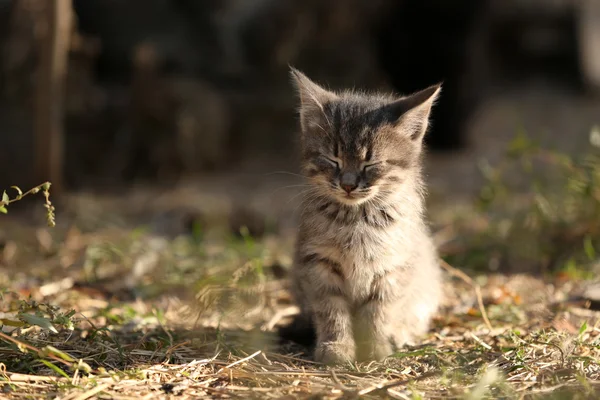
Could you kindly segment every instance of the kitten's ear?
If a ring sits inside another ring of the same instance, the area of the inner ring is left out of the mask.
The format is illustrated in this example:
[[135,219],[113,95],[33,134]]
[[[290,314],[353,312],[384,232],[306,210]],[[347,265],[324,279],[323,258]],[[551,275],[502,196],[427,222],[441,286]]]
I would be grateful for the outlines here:
[[395,125],[399,127],[403,132],[407,132],[412,140],[419,141],[423,138],[429,125],[429,119],[432,107],[441,92],[441,83],[430,87],[395,101],[387,106],[390,112]]
[[325,104],[338,98],[336,94],[323,88],[309,79],[308,77],[298,70],[290,66],[290,72],[294,85],[299,93],[300,101],[300,108],[301,124],[303,129],[309,126],[311,121],[316,122],[324,115],[324,106]]

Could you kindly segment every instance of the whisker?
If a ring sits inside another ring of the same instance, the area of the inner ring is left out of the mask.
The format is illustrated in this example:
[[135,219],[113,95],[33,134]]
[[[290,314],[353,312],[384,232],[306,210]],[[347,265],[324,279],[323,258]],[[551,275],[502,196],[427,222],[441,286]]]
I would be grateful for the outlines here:
[[304,179],[307,177],[301,174],[295,173],[288,171],[275,171],[273,172],[272,172],[264,174],[265,176],[269,176],[277,174],[290,175],[290,176],[299,177],[303,179]]
[[305,190],[301,190],[301,191],[297,193],[288,200],[287,203],[291,202],[292,201],[298,197],[301,196],[309,194],[312,192],[311,188],[306,188]]
[[307,188],[311,186],[308,184],[299,184],[297,185],[288,185],[274,189],[270,194],[269,192],[269,196],[272,196],[282,190],[289,189],[291,189],[301,187]]

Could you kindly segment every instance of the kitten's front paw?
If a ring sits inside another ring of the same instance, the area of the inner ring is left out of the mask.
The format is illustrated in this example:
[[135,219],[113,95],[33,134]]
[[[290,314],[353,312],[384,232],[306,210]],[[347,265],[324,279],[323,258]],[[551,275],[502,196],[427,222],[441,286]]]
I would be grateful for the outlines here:
[[315,352],[315,360],[322,363],[330,365],[337,365],[352,362],[355,360],[355,345],[338,342],[325,342],[318,345]]
[[359,346],[358,351],[358,359],[363,362],[370,361],[381,361],[392,354],[393,354],[393,349],[390,343],[384,342],[366,344]]

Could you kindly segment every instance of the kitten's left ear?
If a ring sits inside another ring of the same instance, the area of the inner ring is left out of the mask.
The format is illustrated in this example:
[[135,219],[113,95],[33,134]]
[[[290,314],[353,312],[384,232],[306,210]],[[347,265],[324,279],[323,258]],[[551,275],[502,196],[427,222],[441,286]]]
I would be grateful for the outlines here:
[[424,136],[429,125],[429,119],[432,107],[439,96],[442,84],[440,83],[395,101],[387,106],[395,125],[403,131],[408,133],[411,139],[415,141],[421,140]]
[[290,66],[290,72],[294,85],[299,93],[300,101],[300,120],[303,131],[313,124],[318,124],[324,112],[324,105],[332,101],[337,99],[337,95],[323,88],[311,80],[300,71]]

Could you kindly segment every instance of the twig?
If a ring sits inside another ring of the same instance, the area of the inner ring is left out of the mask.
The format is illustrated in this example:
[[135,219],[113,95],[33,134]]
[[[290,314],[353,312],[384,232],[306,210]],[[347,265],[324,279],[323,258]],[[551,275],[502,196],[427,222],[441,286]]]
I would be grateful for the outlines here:
[[111,384],[105,384],[107,383],[96,386],[95,388],[94,388],[74,398],[73,400],[85,400],[103,391],[111,386]]
[[475,341],[488,350],[491,350],[492,348],[491,346],[481,340],[481,339],[471,332],[469,334],[474,341]]
[[342,383],[337,376],[334,370],[331,370],[331,377],[333,381],[338,387],[338,389],[339,389],[344,392],[349,392],[350,390],[347,386]]
[[385,384],[378,384],[359,391],[358,391],[357,395],[362,396],[375,391],[380,392],[385,391],[388,389],[407,384],[411,383],[432,377],[442,373],[439,371],[429,371],[415,378],[411,379],[403,379],[395,381]]
[[487,314],[483,301],[482,293],[481,292],[481,288],[473,279],[463,272],[453,267],[444,260],[440,258],[440,263],[441,267],[445,269],[449,273],[461,279],[468,284],[473,287],[475,292],[479,308],[483,318],[484,322],[489,330],[492,332],[493,328]]
[[60,381],[60,378],[49,376],[43,376],[14,373],[8,372],[8,378],[11,383],[20,382],[27,383],[32,382],[36,382],[55,383]]
[[255,357],[262,352],[259,350],[254,353],[246,357],[239,360],[224,367],[223,366],[219,372],[223,371],[224,369],[228,369],[234,366],[249,360]]
[[[39,349],[34,346],[28,344],[11,337],[7,335],[0,331],[0,339],[15,344],[19,349],[24,348],[30,351],[35,353],[38,357],[42,358],[48,358],[58,362],[72,369],[78,369],[78,366],[74,363],[63,359],[51,353],[44,353],[44,349]],[[97,370],[91,369],[90,367],[89,371],[92,372],[97,373]]]
[[290,306],[281,310],[278,310],[272,318],[265,324],[260,328],[263,330],[271,331],[282,319],[291,316],[295,315],[299,312],[298,307],[294,306]]
[[[24,197],[33,194],[37,194],[40,190],[44,189],[45,191],[49,189],[50,185],[51,185],[49,181],[39,185],[25,192],[22,192],[15,186],[12,187],[19,193],[15,198],[5,201],[1,202],[5,205],[8,205],[15,202],[20,200]],[[46,184],[48,189],[44,188]]]
[[25,192],[23,192],[20,188],[16,186],[10,187],[18,192],[17,196],[12,199],[9,198],[5,190],[0,199],[0,213],[7,213],[6,206],[21,200],[26,196],[39,193],[41,190],[45,199],[45,203],[44,205],[47,210],[47,220],[50,227],[55,227],[55,218],[54,213],[55,209],[50,200],[50,188],[52,184],[49,182],[45,182],[41,184],[36,186]]
[[[41,354],[42,350],[13,338],[1,332],[0,333],[0,337],[6,341],[12,342],[14,344],[18,347],[22,347],[34,352],[37,354]],[[72,367],[74,363],[69,362],[58,357],[52,354],[47,354],[46,356],[67,366]]]

